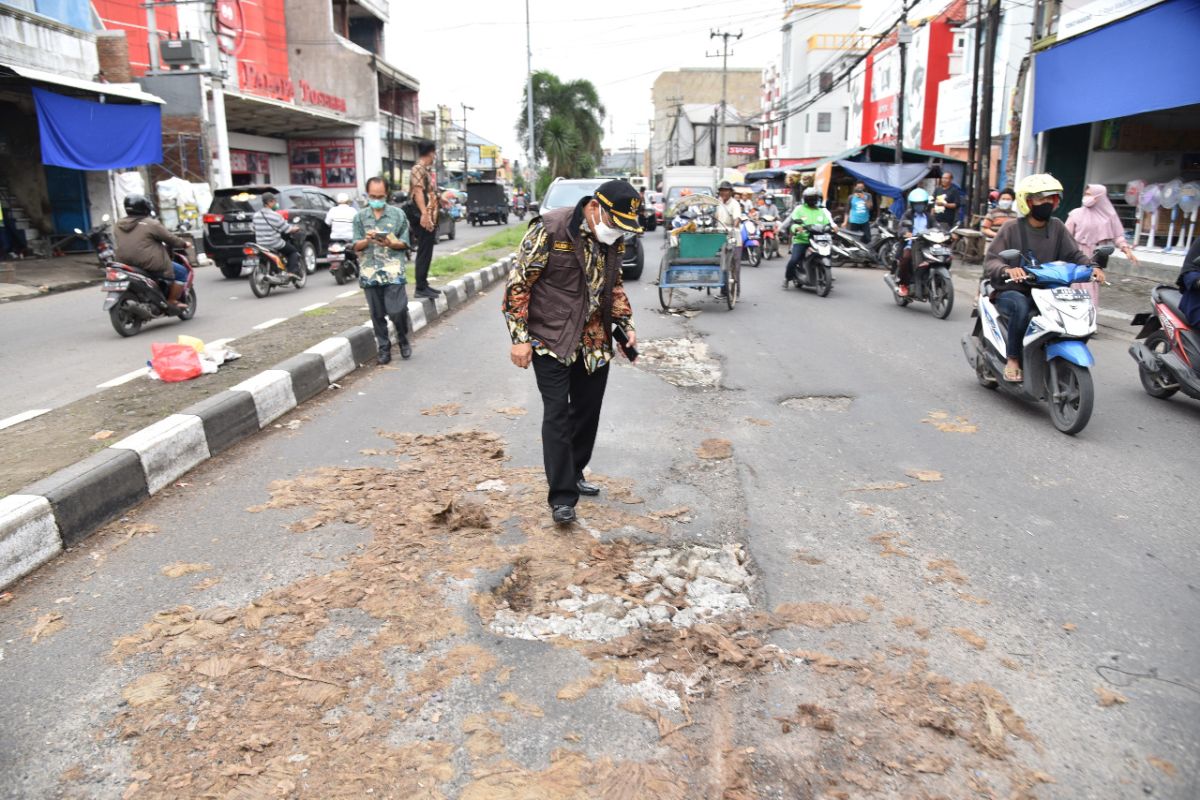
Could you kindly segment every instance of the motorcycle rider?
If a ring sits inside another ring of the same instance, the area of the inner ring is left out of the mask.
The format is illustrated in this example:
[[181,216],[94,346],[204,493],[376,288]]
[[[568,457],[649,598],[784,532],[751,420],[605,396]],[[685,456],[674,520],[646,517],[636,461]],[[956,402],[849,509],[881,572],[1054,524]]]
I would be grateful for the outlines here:
[[[1075,264],[1095,264],[1093,257],[1082,252],[1062,221],[1052,216],[1062,201],[1063,187],[1050,173],[1029,175],[1020,181],[1016,188],[1017,207],[1022,216],[1005,224],[988,246],[984,270],[993,288],[993,300],[998,312],[1008,319],[1006,342],[1007,360],[1004,375],[1005,381],[1018,382],[1022,381],[1021,359],[1024,335],[1034,310],[1030,289],[1024,282],[1030,277],[1021,266],[1010,267],[999,256],[1002,251],[1011,249],[1020,250],[1025,258],[1033,257],[1039,264],[1055,261],[1063,261]],[[1105,281],[1104,273],[1098,266],[1093,269],[1093,280]]]
[[1200,330],[1200,237],[1196,237],[1185,256],[1177,284],[1182,293],[1180,309],[1185,315],[1187,323],[1195,330]]
[[350,203],[350,196],[344,192],[336,196],[336,205],[328,210],[324,221],[330,228],[330,239],[334,241],[347,242],[353,241],[353,222],[358,212]]
[[255,241],[259,246],[277,253],[285,257],[288,272],[299,276],[299,251],[286,237],[299,231],[298,226],[288,224],[278,212],[278,196],[272,192],[264,192],[262,196],[262,207],[254,214],[253,223]]
[[828,225],[836,232],[837,228],[828,210],[820,205],[821,195],[819,190],[811,186],[803,190],[801,200],[785,223],[782,230],[786,233],[794,223],[799,223],[800,228],[793,238],[791,254],[786,266],[783,288],[787,289],[790,283],[795,277],[796,268],[802,265],[809,243],[808,225]]
[[897,274],[898,294],[907,298],[913,275],[913,263],[921,264],[921,242],[918,237],[927,230],[937,226],[936,217],[929,207],[929,195],[924,189],[915,188],[908,195],[908,208],[901,219],[900,226],[903,235],[907,241],[900,257]]
[[133,194],[125,196],[124,207],[127,215],[119,220],[115,227],[115,243],[117,259],[122,263],[134,267],[155,278],[166,290],[168,305],[178,311],[187,307],[180,301],[186,286],[188,272],[185,266],[171,259],[169,248],[184,249],[190,245],[187,241],[169,232],[162,223],[153,217],[149,200],[143,194]]

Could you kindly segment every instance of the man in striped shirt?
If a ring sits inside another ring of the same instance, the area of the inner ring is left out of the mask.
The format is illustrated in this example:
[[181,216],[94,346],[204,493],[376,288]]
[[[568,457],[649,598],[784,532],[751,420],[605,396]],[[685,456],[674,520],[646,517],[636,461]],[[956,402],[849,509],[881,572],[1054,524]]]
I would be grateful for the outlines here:
[[273,192],[265,192],[262,196],[262,208],[253,216],[253,225],[256,243],[260,246],[285,256],[288,271],[299,276],[299,252],[286,237],[300,230],[298,226],[288,224],[276,209],[278,205],[278,198]]

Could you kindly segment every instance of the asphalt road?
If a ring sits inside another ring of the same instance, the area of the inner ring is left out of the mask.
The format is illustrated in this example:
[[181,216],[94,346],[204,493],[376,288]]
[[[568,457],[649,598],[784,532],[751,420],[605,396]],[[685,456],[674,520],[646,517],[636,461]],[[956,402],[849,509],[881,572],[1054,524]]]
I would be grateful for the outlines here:
[[[280,290],[261,300],[254,297],[246,280],[227,281],[213,265],[197,269],[198,311],[192,321],[160,320],[148,324],[139,335],[124,340],[116,334],[102,309],[103,295],[97,286],[0,306],[0,370],[12,385],[22,389],[0,394],[0,421],[35,409],[52,409],[86,396],[110,381],[137,378],[150,356],[150,343],[157,341],[173,342],[181,332],[208,341],[237,338],[273,321],[285,319],[356,289],[354,285],[338,286],[321,265],[302,291]],[[435,247],[435,255],[451,253],[481,241],[498,231],[495,225],[476,226],[457,225],[455,241],[443,240]]]
[[[856,797],[985,796],[981,784],[1006,797],[1021,775],[1029,796],[1045,798],[1193,798],[1200,795],[1200,565],[1188,500],[1194,496],[1200,403],[1154,401],[1142,392],[1123,340],[1095,338],[1097,398],[1092,424],[1074,439],[1055,432],[1044,410],[978,387],[959,347],[970,310],[961,302],[947,322],[894,306],[878,272],[840,271],[831,297],[780,290],[781,261],[745,273],[743,300],[732,313],[709,301],[694,318],[656,313],[658,296],[649,281],[629,285],[644,350],[667,338],[705,344],[721,369],[720,388],[680,388],[651,365],[621,366],[612,374],[593,468],[631,482],[649,510],[687,504],[695,519],[671,529],[670,541],[739,542],[750,553],[756,608],[811,602],[866,609],[864,623],[789,629],[772,634],[781,647],[836,654],[830,669],[797,666],[747,675],[691,700],[685,749],[644,719],[620,709],[626,687],[601,688],[574,704],[555,698],[555,689],[588,671],[578,651],[500,637],[478,626],[469,594],[495,585],[491,571],[426,577],[427,585],[453,599],[467,623],[458,639],[484,648],[512,671],[474,682],[464,677],[428,696],[437,713],[412,701],[422,648],[387,663],[398,688],[376,687],[369,710],[395,721],[389,744],[436,738],[460,749],[468,714],[524,707],[501,694],[506,688],[540,708],[503,724],[503,756],[530,770],[547,770],[560,746],[599,758],[669,763],[697,797],[817,797],[824,787],[850,789]],[[163,738],[121,734],[122,689],[145,671],[171,669],[151,656],[112,660],[111,644],[174,606],[241,608],[264,592],[336,570],[367,547],[371,534],[339,520],[300,534],[282,530],[305,510],[243,511],[267,498],[268,483],[323,467],[380,466],[381,432],[435,433],[476,427],[503,435],[514,468],[540,466],[538,400],[532,375],[511,367],[495,290],[416,339],[414,360],[350,379],[341,392],[294,412],[295,428],[273,430],[212,461],[131,515],[159,532],[131,537],[123,529],[95,538],[24,582],[1,612],[0,794],[8,798],[120,797],[134,781],[156,780],[146,760]],[[218,735],[222,720],[205,734],[205,699],[221,700],[198,680],[179,695],[191,708],[159,719],[193,743]],[[938,688],[937,714],[896,730],[912,701],[886,703],[918,679]],[[982,694],[981,733],[938,721],[966,701],[950,685]],[[303,673],[319,668],[313,647],[275,643],[270,652]],[[379,630],[369,615],[340,613],[329,625],[354,642]],[[469,759],[458,749],[442,779],[446,796],[457,797],[472,776]],[[779,727],[798,702],[815,703],[837,717],[819,732],[801,720]],[[697,460],[696,446],[714,436],[732,442],[732,460]],[[165,578],[159,568],[176,561],[208,563],[210,570],[181,579]],[[60,612],[66,627],[31,641],[35,619]],[[989,728],[1008,744],[982,757],[965,743],[986,740]],[[927,748],[925,760],[907,762],[893,751],[904,743]],[[728,775],[737,752],[752,764],[741,784]],[[322,759],[298,753],[309,780],[326,768]],[[420,413],[446,402],[462,404],[453,418]],[[192,587],[205,575],[222,579],[204,591]],[[496,413],[513,405],[528,408],[526,417]],[[431,489],[415,471],[411,491]],[[341,759],[357,747],[343,742],[335,747]],[[393,566],[413,570],[419,556]]]

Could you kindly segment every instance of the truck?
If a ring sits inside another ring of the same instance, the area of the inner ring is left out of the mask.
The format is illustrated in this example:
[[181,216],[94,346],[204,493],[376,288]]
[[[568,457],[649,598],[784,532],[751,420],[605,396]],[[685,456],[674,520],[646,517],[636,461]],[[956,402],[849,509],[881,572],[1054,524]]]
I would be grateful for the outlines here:
[[663,169],[662,187],[664,210],[664,235],[670,227],[669,221],[673,215],[673,207],[683,196],[704,193],[716,195],[716,168],[709,166],[670,166]]

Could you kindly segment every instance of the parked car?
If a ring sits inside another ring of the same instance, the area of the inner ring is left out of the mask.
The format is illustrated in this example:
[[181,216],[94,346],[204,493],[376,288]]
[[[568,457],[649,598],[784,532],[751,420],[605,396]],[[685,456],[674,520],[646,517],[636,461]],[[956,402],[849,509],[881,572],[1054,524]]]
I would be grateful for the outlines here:
[[[539,206],[540,213],[563,207],[574,207],[580,199],[591,194],[611,178],[570,179],[556,178],[549,186]],[[622,266],[623,277],[628,280],[638,280],[643,272],[645,258],[640,234],[624,233],[625,250]]]
[[467,218],[471,225],[481,225],[487,221],[493,221],[499,224],[507,224],[510,208],[509,201],[501,185],[493,182],[482,182],[467,184]]
[[278,212],[289,222],[302,228],[293,237],[293,242],[300,252],[308,274],[314,273],[319,263],[326,261],[331,229],[324,222],[327,210],[335,205],[334,199],[321,188],[303,185],[256,185],[217,189],[207,213],[203,217],[204,250],[226,278],[235,279],[242,275],[243,247],[254,240],[252,217],[262,206],[261,196],[268,191],[279,196]]

